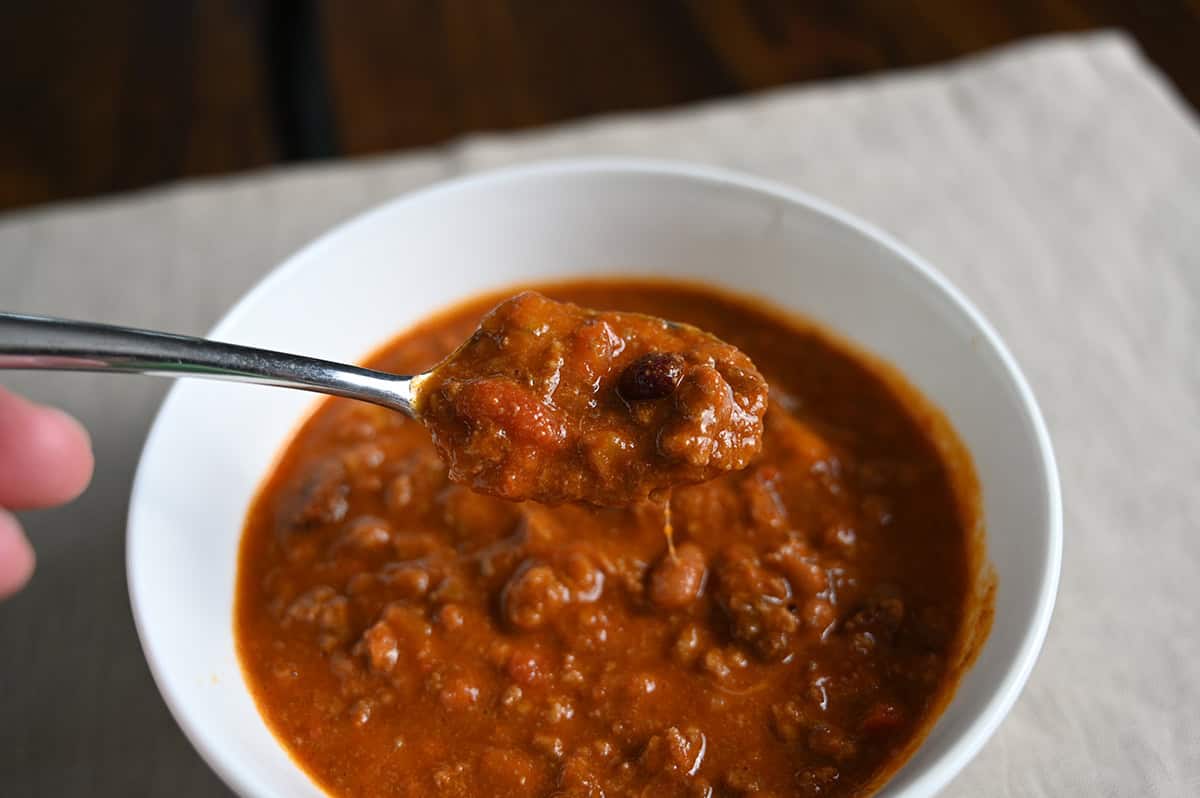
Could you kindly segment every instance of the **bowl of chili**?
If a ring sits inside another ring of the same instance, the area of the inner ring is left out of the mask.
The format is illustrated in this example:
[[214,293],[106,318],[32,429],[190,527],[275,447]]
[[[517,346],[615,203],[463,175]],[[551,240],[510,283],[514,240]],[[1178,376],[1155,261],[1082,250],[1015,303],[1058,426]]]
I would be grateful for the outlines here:
[[[201,755],[233,789],[244,795],[505,794],[854,795],[918,796],[936,793],[975,755],[1008,712],[1033,668],[1053,610],[1062,547],[1061,500],[1051,445],[1034,397],[1011,355],[982,315],[930,265],[884,233],[818,199],[766,180],[693,165],[625,160],[583,160],[527,166],[458,180],[398,198],[328,233],[281,265],[234,307],[211,333],[216,338],[402,370],[427,366],[463,339],[488,308],[526,286],[581,305],[664,316],[709,330],[749,354],[772,387],[761,456],[740,472],[676,491],[664,504],[629,508],[541,507],[482,496],[449,481],[421,427],[347,403],[316,405],[305,395],[217,383],[181,383],[170,391],[147,440],[130,500],[127,565],[132,608],[148,663],[167,705]],[[588,339],[588,346],[619,365],[612,340]]]

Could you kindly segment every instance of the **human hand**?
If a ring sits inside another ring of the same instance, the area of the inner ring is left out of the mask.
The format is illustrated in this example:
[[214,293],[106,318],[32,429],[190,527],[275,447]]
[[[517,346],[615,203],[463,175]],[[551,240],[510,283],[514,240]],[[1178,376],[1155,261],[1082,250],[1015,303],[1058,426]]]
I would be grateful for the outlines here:
[[65,503],[77,497],[90,481],[94,465],[89,435],[79,422],[61,410],[35,404],[0,387],[0,599],[6,598],[22,588],[31,576],[34,566],[34,553],[16,518],[7,511],[47,507]]

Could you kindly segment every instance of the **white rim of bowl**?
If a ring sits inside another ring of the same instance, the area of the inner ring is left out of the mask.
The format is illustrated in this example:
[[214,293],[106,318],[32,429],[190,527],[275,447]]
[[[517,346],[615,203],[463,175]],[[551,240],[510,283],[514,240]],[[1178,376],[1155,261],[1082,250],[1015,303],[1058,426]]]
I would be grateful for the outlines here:
[[[313,257],[376,217],[409,204],[422,202],[431,197],[473,190],[493,184],[562,175],[594,173],[656,175],[695,180],[759,192],[802,206],[853,230],[898,255],[916,277],[932,284],[977,327],[1002,363],[1017,392],[1023,410],[1034,431],[1046,483],[1050,529],[1045,554],[1046,563],[1033,620],[1019,646],[1018,653],[983,708],[947,750],[909,784],[909,791],[919,795],[935,795],[976,756],[1010,711],[1032,673],[1048,631],[1057,595],[1063,546],[1062,493],[1052,444],[1040,409],[1025,376],[999,335],[975,306],[931,264],[887,232],[822,199],[782,183],[731,170],[687,162],[625,157],[587,157],[549,160],[452,178],[402,194],[339,224],[310,241],[269,272],[224,315],[207,336],[220,339],[223,333],[249,313],[262,295],[320,260]],[[127,583],[136,630],[153,679],[170,712],[193,747],[225,783],[241,795],[266,792],[259,779],[226,762],[183,709],[182,702],[171,687],[145,629],[133,556],[134,532],[131,512],[126,534]],[[144,488],[144,455],[160,437],[163,420],[181,385],[170,388],[146,437],[131,490],[130,509],[139,504]]]

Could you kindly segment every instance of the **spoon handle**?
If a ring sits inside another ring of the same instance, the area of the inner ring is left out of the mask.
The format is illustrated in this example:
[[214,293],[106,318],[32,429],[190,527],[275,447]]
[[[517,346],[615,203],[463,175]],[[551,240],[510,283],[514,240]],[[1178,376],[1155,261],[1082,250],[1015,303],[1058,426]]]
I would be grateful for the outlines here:
[[159,332],[64,319],[0,312],[0,369],[28,369],[136,373],[175,377],[189,376],[232,380],[307,390],[368,401],[413,415],[413,379],[358,367],[284,353]]

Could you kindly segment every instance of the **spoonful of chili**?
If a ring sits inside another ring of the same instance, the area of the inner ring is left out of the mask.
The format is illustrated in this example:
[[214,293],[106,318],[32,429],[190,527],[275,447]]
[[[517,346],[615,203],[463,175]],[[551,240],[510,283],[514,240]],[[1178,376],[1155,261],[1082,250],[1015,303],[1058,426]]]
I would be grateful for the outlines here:
[[746,466],[762,446],[762,418],[767,406],[767,384],[744,353],[697,328],[639,314],[595,311],[527,292],[506,300],[486,315],[475,333],[447,358],[422,375],[403,376],[307,357],[160,332],[0,312],[0,368],[99,371],[216,378],[302,389],[367,401],[405,413],[425,423],[454,480],[507,499],[623,506],[674,485],[699,482]]

